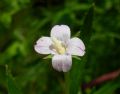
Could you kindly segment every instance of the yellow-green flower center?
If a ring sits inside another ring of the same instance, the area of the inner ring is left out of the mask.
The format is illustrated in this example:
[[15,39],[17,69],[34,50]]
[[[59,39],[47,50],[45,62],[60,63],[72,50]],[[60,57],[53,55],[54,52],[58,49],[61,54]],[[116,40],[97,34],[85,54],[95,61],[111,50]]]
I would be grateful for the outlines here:
[[59,55],[60,54],[64,54],[66,52],[66,48],[65,47],[62,43],[61,41],[54,37],[52,37],[53,45],[53,46]]

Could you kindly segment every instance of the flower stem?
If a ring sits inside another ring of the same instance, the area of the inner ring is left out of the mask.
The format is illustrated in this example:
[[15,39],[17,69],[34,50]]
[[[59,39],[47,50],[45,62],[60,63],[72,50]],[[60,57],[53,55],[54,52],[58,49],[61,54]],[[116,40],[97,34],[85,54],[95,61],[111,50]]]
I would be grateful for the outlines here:
[[69,78],[68,80],[69,76],[69,73],[64,73],[64,78],[65,82],[64,85],[65,83],[64,88],[65,94],[69,94]]

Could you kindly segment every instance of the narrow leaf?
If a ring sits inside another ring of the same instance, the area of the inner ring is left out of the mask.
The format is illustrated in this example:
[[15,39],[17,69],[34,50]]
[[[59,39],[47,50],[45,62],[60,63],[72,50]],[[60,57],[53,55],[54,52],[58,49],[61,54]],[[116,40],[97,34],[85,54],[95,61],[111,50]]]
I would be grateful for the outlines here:
[[52,55],[49,55],[43,58],[44,59],[51,59],[52,57]]
[[[78,92],[81,92],[80,87],[81,86],[84,73],[84,69],[86,60],[87,60],[85,56],[80,62],[79,60],[80,64],[79,62],[78,64],[78,60],[73,60],[74,63],[73,64],[72,70],[70,72],[68,76],[70,77],[68,79],[69,83],[69,94],[78,94]],[[84,42],[86,45],[90,39],[91,35],[92,27],[93,18],[94,14],[93,16],[94,12],[94,5],[92,5],[89,9],[84,21],[83,28],[81,32],[80,31],[80,36]]]
[[112,81],[108,83],[104,85],[104,86],[94,93],[95,94],[113,94],[113,93],[116,89],[120,87],[120,84],[115,82],[114,80],[114,82]]
[[88,11],[88,12],[85,17],[82,31],[81,30],[80,36],[85,43],[86,44],[88,44],[88,40],[89,41],[92,34],[92,26],[94,15],[94,6],[96,5],[93,4]]
[[80,31],[79,31],[72,37],[80,37]]
[[13,78],[8,69],[8,66],[6,64],[6,74],[7,78],[6,76],[8,88],[8,94],[22,94],[20,90],[16,85]]
[[71,56],[74,58],[78,60],[81,60],[81,58],[77,56]]

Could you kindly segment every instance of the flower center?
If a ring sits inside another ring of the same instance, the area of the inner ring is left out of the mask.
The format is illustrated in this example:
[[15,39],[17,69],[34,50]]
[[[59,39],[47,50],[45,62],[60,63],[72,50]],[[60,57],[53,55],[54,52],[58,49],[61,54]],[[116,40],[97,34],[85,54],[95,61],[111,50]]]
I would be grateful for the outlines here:
[[59,55],[60,54],[64,54],[66,52],[66,48],[65,47],[62,43],[61,41],[54,37],[52,37],[53,45],[53,46]]

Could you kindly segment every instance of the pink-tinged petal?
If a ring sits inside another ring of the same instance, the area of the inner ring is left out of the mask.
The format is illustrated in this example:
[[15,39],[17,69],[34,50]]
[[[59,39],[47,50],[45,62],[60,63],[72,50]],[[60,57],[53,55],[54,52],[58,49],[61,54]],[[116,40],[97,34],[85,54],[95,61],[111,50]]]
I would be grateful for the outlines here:
[[85,53],[85,46],[82,40],[78,38],[74,37],[76,38],[72,38],[69,42],[67,50],[67,53],[73,55],[83,56]]
[[60,71],[66,72],[69,71],[72,65],[72,57],[69,55],[54,55],[52,59],[52,65],[55,70]]
[[51,51],[50,47],[52,43],[51,39],[48,37],[43,37],[39,39],[37,40],[39,41],[37,41],[35,46],[34,47],[35,51],[41,54],[48,54],[52,53],[52,49]]
[[56,25],[52,28],[51,33],[51,37],[54,37],[58,39],[58,40],[65,41],[66,42],[69,38],[70,40],[70,28],[66,25]]

